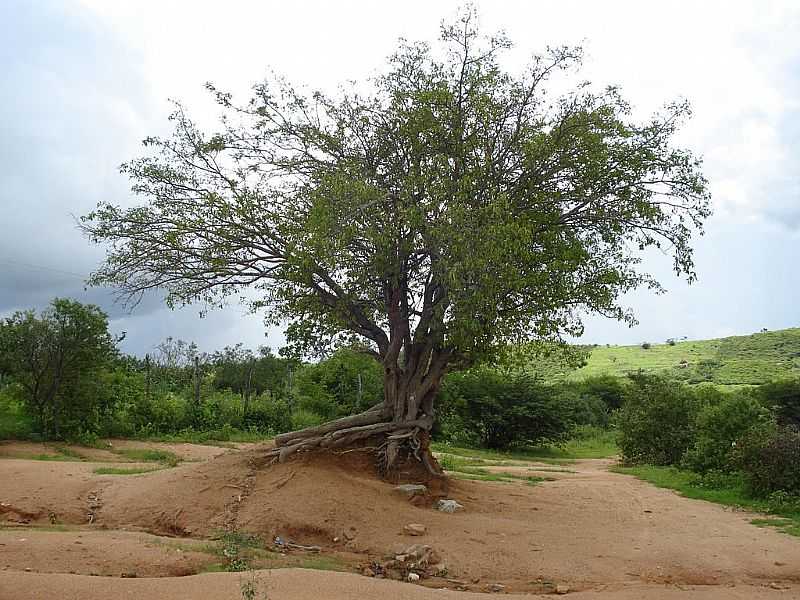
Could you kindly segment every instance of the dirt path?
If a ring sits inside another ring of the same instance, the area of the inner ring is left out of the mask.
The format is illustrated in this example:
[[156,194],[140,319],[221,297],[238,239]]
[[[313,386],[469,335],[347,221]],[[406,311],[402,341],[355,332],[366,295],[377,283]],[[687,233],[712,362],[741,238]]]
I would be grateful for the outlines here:
[[[274,535],[322,546],[324,554],[341,560],[352,569],[419,542],[431,545],[448,564],[447,578],[426,580],[425,584],[483,592],[495,583],[523,596],[568,587],[570,597],[590,599],[691,598],[710,600],[757,598],[800,598],[800,539],[749,524],[752,515],[685,498],[631,477],[608,472],[609,460],[587,460],[560,467],[527,463],[490,469],[524,475],[540,475],[555,479],[535,486],[518,483],[454,481],[448,495],[465,505],[464,511],[452,515],[413,505],[392,492],[391,486],[340,459],[301,459],[272,467],[258,466],[258,448],[208,452],[204,460],[145,475],[114,477],[93,475],[91,463],[0,459],[0,503],[17,511],[0,517],[19,521],[19,514],[38,515],[33,521],[41,523],[57,506],[59,518],[85,527],[86,498],[94,494],[102,498],[96,521],[89,532],[27,532],[23,526],[0,532],[0,600],[52,597],[88,600],[133,597],[138,599],[239,598],[239,575],[218,573],[172,579],[164,576],[200,572],[209,558],[171,554],[161,544],[121,529],[205,537],[234,519],[237,527],[271,540]],[[355,575],[316,571],[274,570],[262,573],[273,599],[314,598],[407,598],[421,600],[452,597],[444,591]],[[429,532],[421,539],[403,536],[403,525],[413,522],[425,524]],[[132,567],[141,579],[120,579]],[[478,598],[467,591],[451,598]],[[205,451],[183,448],[199,458]],[[93,573],[116,578],[81,577]]]

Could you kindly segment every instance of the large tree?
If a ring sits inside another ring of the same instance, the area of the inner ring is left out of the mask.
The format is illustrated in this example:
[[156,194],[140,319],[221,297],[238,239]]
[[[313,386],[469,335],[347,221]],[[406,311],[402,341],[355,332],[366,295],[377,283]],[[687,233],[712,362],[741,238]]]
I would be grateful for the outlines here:
[[659,289],[659,283],[638,268],[640,251],[654,245],[673,256],[675,272],[694,278],[690,241],[709,214],[709,197],[698,158],[673,144],[674,134],[690,112],[686,103],[673,103],[645,122],[636,121],[617,90],[580,83],[561,95],[548,93],[554,75],[562,82],[580,66],[581,50],[559,47],[537,56],[517,75],[504,70],[499,59],[510,44],[503,36],[485,38],[477,31],[475,15],[469,10],[453,25],[443,26],[439,45],[401,43],[382,75],[331,95],[304,92],[276,77],[255,86],[252,98],[245,104],[209,85],[224,114],[217,132],[203,132],[179,104],[171,118],[176,126],[172,138],[147,138],[148,155],[122,166],[145,203],[129,209],[103,203],[81,223],[93,241],[110,245],[105,263],[92,277],[92,284],[113,285],[131,302],[150,290],[164,290],[169,304],[199,302],[217,306],[246,288],[260,292],[251,308],[266,309],[269,322],[289,321],[288,338],[308,353],[355,341],[365,344],[383,366],[385,401],[367,412],[313,429],[276,438],[281,460],[298,450],[345,445],[367,437],[380,437],[383,464],[392,466],[402,449],[426,450],[436,394],[445,372],[493,357],[501,348],[527,340],[557,340],[582,333],[580,314],[599,313],[633,323],[634,316],[619,303],[620,294],[641,286]]

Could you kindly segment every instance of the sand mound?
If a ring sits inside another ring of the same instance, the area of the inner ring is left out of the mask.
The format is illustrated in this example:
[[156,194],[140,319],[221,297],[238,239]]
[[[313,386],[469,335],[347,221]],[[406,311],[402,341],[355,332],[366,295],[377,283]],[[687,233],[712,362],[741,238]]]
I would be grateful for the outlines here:
[[408,517],[421,509],[391,490],[397,482],[426,483],[431,492],[419,505],[429,508],[435,499],[444,496],[443,480],[431,480],[421,468],[401,471],[394,483],[379,480],[368,453],[358,451],[337,455],[318,453],[300,455],[284,464],[271,465],[264,455],[268,445],[248,450],[229,452],[204,463],[183,465],[179,467],[117,482],[101,491],[97,522],[112,527],[138,528],[161,534],[206,536],[222,529],[240,529],[259,534],[268,539],[280,536],[299,543],[330,546],[336,537],[351,540],[360,528],[385,528],[387,516],[397,517],[400,530]]
[[[268,542],[276,536],[298,544],[319,546],[324,556],[357,571],[420,542],[432,547],[448,568],[446,576],[423,580],[424,584],[483,591],[500,582],[508,592],[551,592],[558,584],[567,584],[573,592],[634,584],[661,585],[706,585],[720,589],[734,585],[796,584],[799,540],[749,523],[750,516],[710,504],[686,499],[638,480],[607,471],[607,461],[584,461],[570,465],[570,475],[535,486],[519,482],[451,481],[447,495],[464,505],[464,511],[446,515],[432,507],[434,499],[446,491],[429,482],[433,493],[416,503],[393,491],[394,483],[379,480],[366,453],[301,455],[279,466],[266,463],[264,446],[230,451],[203,463],[190,463],[143,475],[114,477],[93,475],[92,464],[19,460],[0,460],[0,501],[44,521],[55,506],[59,522],[85,523],[87,506],[93,506],[95,521],[91,528],[138,530],[169,536],[210,537],[224,529],[255,533]],[[426,526],[423,537],[407,537],[402,528],[412,522]],[[417,482],[426,477],[412,470],[400,475],[402,481]]]

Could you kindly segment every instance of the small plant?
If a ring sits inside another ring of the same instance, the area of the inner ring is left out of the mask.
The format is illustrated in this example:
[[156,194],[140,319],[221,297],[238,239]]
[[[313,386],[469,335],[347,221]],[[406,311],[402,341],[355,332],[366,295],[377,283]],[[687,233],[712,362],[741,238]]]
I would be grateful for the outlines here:
[[651,344],[648,342],[644,342],[641,344],[641,348],[645,350],[647,350],[651,348]]
[[170,467],[176,466],[180,461],[180,457],[170,451],[144,448],[128,448],[114,450],[115,453],[135,461],[150,462],[157,462]]
[[248,561],[248,551],[263,549],[264,545],[262,540],[258,536],[235,530],[225,532],[218,538],[221,545],[219,552],[226,561],[226,570],[232,572],[240,572],[250,570],[250,565]]
[[[261,590],[261,582],[256,572],[252,569],[248,571],[249,577],[246,579],[240,579],[240,589],[242,600],[268,600],[268,596],[266,590]],[[259,590],[261,594],[259,597]]]

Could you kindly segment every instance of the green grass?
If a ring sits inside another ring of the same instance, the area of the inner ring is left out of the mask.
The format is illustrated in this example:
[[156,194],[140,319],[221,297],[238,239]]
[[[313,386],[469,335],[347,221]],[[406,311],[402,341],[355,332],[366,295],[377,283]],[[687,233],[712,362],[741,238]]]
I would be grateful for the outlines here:
[[747,494],[743,480],[739,477],[733,476],[712,482],[707,481],[697,474],[672,467],[663,467],[647,465],[628,467],[614,467],[612,471],[635,476],[659,487],[676,490],[687,498],[699,499],[729,506],[740,507],[751,511],[774,515],[783,518],[755,519],[754,524],[761,526],[775,526],[786,533],[800,536],[800,511],[796,506],[790,507],[772,504],[766,500],[753,498]]
[[31,455],[20,455],[21,458],[40,461],[56,461],[75,462],[76,459],[66,456],[58,454],[33,454]]
[[175,453],[165,450],[141,448],[122,448],[113,450],[114,453],[127,458],[133,461],[142,462],[157,462],[172,467],[176,466],[182,460]]
[[187,430],[171,434],[160,434],[144,436],[135,438],[144,441],[175,443],[188,443],[233,448],[234,443],[261,442],[271,440],[275,435],[260,432],[244,431],[233,429],[225,429],[223,430],[213,430],[205,431]]
[[60,461],[73,462],[86,460],[86,457],[71,449],[63,446],[53,446],[52,449],[55,454],[48,453],[34,454],[22,456],[20,457],[32,460],[47,461]]
[[456,479],[501,482],[509,482],[522,481],[530,485],[535,485],[545,481],[551,481],[552,478],[529,475],[520,475],[508,473],[498,473],[487,470],[492,467],[503,466],[518,466],[525,469],[525,465],[500,461],[491,461],[480,458],[470,458],[448,453],[440,453],[438,459],[440,464],[448,473],[452,477]]
[[135,475],[154,472],[157,471],[162,470],[162,467],[134,467],[130,468],[118,467],[102,467],[94,469],[93,473],[99,475]]
[[553,457],[551,448],[523,449],[505,452],[483,449],[457,447],[435,442],[430,446],[434,452],[448,454],[464,458],[478,459],[493,463],[498,466],[508,466],[513,465],[513,461],[532,461],[557,465],[567,465],[573,462],[574,458],[558,457]]
[[[587,365],[579,369],[555,371],[549,377],[554,380],[564,379],[579,380],[596,375],[609,374],[622,376],[629,372],[638,370],[664,372],[690,383],[710,382],[722,386],[760,385],[776,379],[800,376],[800,328],[793,328],[749,335],[706,340],[677,342],[674,346],[657,340],[650,340],[651,348],[643,349],[640,345],[630,346],[599,346],[592,348]],[[687,367],[679,366],[682,361],[686,361]]]
[[619,451],[616,442],[616,432],[612,430],[604,430],[592,427],[585,427],[578,430],[575,437],[561,446],[549,446],[522,448],[506,452],[493,450],[456,447],[441,443],[432,443],[432,449],[436,452],[473,460],[491,461],[495,464],[511,461],[532,461],[557,465],[568,465],[575,460],[581,459],[608,458],[615,456]]
[[761,527],[774,527],[788,534],[800,537],[800,522],[798,519],[782,518],[759,518],[751,520],[751,524]]

